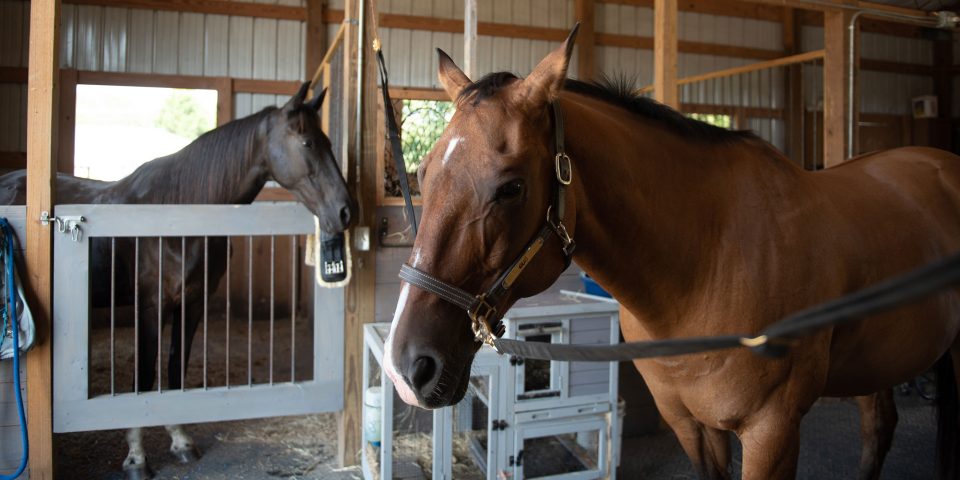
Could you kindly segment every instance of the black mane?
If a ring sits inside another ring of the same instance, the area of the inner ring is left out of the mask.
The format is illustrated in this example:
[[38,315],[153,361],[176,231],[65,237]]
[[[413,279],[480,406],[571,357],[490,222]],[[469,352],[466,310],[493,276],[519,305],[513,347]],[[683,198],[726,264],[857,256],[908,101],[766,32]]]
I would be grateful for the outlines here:
[[[683,138],[710,143],[720,143],[757,138],[753,132],[748,130],[730,130],[712,125],[686,116],[670,107],[648,98],[636,95],[634,82],[624,78],[614,79],[605,77],[596,82],[589,83],[571,79],[566,80],[564,90],[595,98],[624,109],[643,118],[655,121]],[[507,72],[490,73],[464,88],[458,97],[458,102],[469,102],[476,106],[480,101],[491,97],[498,91],[519,77]]]

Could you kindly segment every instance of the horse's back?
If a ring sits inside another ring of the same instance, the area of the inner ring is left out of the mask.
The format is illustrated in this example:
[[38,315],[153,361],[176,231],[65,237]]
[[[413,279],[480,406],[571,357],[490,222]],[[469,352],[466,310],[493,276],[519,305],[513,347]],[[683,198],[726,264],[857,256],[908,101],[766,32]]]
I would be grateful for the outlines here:
[[[57,203],[123,203],[117,199],[112,198],[110,187],[115,183],[77,177],[67,174],[57,173]],[[26,170],[16,170],[0,176],[0,205],[22,205],[26,203]]]
[[[837,250],[835,276],[841,277],[847,291],[862,288],[960,251],[960,156],[942,150],[920,147],[907,147],[869,154],[822,172],[826,194],[830,196],[835,220],[830,228],[835,244],[844,246]],[[907,379],[931,366],[955,340],[960,330],[960,292],[953,290],[938,297],[834,330],[830,373],[826,394],[845,395],[871,391],[878,387]]]

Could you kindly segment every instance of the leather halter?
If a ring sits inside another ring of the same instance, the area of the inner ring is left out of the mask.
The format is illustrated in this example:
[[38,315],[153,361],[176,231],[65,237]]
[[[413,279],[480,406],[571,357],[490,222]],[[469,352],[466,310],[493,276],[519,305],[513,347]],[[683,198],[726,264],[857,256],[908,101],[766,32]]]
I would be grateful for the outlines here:
[[575,243],[568,233],[562,221],[565,211],[565,189],[571,183],[573,174],[571,160],[565,151],[563,115],[558,101],[554,100],[551,105],[554,123],[555,143],[555,152],[554,161],[556,186],[553,204],[548,207],[544,225],[535,237],[528,243],[523,252],[497,279],[485,292],[475,295],[405,263],[401,266],[399,277],[403,280],[435,295],[465,310],[470,317],[472,330],[477,340],[497,349],[493,342],[504,333],[498,306],[523,271],[531,262],[551,235],[555,235],[560,239],[567,266],[570,264],[575,247]]

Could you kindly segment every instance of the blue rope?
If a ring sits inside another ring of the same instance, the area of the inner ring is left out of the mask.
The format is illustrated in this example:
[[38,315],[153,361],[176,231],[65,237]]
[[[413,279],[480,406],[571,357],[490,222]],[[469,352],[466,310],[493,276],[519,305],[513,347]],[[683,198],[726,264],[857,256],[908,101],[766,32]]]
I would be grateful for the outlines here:
[[[13,355],[14,387],[20,425],[22,449],[21,461],[18,468],[13,474],[0,476],[0,480],[13,480],[19,477],[26,468],[29,456],[29,445],[23,401],[20,382],[20,361],[19,328],[16,309],[17,290],[15,285],[14,264],[14,234],[10,225],[5,218],[0,217],[0,227],[5,238],[4,249],[1,253],[4,257],[5,272],[9,306],[6,312],[11,324],[14,354]],[[4,335],[0,331],[0,339]]]

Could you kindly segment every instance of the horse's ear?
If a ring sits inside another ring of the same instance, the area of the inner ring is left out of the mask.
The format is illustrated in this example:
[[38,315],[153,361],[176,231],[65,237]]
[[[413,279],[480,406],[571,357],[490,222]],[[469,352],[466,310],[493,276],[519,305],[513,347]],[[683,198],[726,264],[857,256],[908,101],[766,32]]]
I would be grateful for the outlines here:
[[283,109],[286,112],[291,112],[295,111],[301,107],[308,91],[310,86],[310,81],[303,83],[296,94],[292,96],[284,106]]
[[438,72],[438,78],[442,86],[452,101],[456,101],[460,93],[465,88],[472,83],[471,81],[449,56],[442,49],[437,49],[439,63]]
[[562,89],[567,76],[567,70],[578,30],[580,25],[578,21],[562,45],[547,55],[520,84],[515,98],[521,102],[539,105],[554,100]]
[[327,92],[327,88],[324,88],[317,94],[307,103],[307,107],[313,111],[318,112],[322,104],[324,99]]

